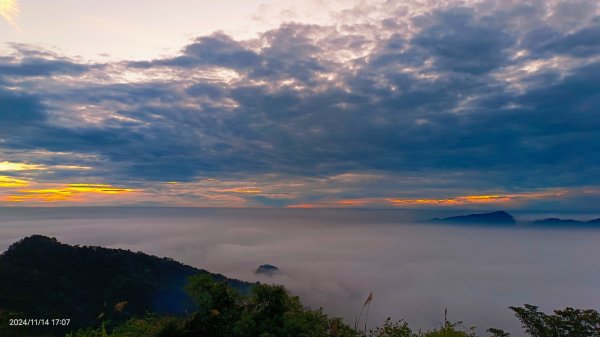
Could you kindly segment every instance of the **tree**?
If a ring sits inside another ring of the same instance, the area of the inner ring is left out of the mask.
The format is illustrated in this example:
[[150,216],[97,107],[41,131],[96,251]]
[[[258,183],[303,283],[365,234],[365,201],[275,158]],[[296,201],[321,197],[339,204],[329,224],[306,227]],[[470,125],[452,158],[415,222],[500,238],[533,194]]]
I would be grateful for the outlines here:
[[195,276],[190,279],[186,289],[192,298],[197,302],[199,309],[184,325],[179,334],[173,332],[172,337],[202,336],[207,337],[358,337],[356,333],[352,330],[339,319],[330,318],[320,310],[312,310],[304,307],[298,297],[290,295],[284,286],[278,285],[270,285],[258,284],[253,287],[250,296],[241,295],[231,288],[224,282],[216,282],[206,276]]
[[241,310],[240,306],[242,299],[238,293],[224,282],[214,282],[210,276],[206,275],[197,275],[189,278],[186,290],[198,305],[198,310],[186,323],[183,329],[182,336],[226,337],[232,336],[233,322],[238,321],[241,315]]
[[553,315],[548,315],[539,311],[537,306],[526,304],[522,307],[510,307],[515,313],[517,317],[522,323],[525,331],[533,337],[583,337],[600,336],[600,315],[597,311],[590,309],[585,310],[579,309],[575,309],[568,307],[563,310],[555,310]]
[[382,326],[376,328],[370,332],[370,337],[416,337],[417,335],[409,328],[407,323],[403,321],[391,322],[391,319],[388,317]]
[[486,331],[493,334],[492,337],[509,337],[510,335],[510,333],[507,333],[502,330],[493,328],[490,328]]

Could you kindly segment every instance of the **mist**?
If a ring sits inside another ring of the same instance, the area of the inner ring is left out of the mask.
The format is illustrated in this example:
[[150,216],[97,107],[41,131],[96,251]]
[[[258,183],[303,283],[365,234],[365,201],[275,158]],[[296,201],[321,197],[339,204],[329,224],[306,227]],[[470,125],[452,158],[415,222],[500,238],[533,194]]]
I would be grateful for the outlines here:
[[[65,243],[127,249],[174,259],[189,265],[243,280],[283,284],[294,294],[300,296],[304,304],[313,308],[323,307],[326,313],[344,318],[351,326],[369,292],[373,293],[368,326],[380,325],[388,316],[394,320],[405,319],[413,329],[431,329],[443,323],[445,307],[450,320],[462,320],[465,327],[476,326],[478,333],[495,326],[522,337],[520,324],[507,307],[528,303],[538,305],[544,311],[571,307],[600,309],[600,229],[465,226],[428,224],[421,221],[442,214],[450,215],[461,212],[439,212],[380,210],[193,209],[159,208],[4,208],[0,210],[0,251],[27,235],[39,234],[52,236]],[[276,265],[282,272],[272,276],[254,274],[256,267],[265,263]]]

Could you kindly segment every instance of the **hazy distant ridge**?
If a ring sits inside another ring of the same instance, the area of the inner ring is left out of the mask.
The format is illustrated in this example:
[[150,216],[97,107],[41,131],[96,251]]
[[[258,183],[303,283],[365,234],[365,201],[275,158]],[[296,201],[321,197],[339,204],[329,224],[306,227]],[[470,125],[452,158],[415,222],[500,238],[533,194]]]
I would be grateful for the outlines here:
[[489,213],[473,214],[457,216],[450,217],[444,218],[438,218],[432,219],[435,221],[444,222],[459,223],[488,224],[512,224],[516,223],[514,217],[508,213],[503,211],[497,211]]
[[[440,222],[467,224],[514,224],[517,222],[512,215],[504,211],[494,211],[496,212],[484,213],[480,213],[432,219],[431,221]],[[600,224],[600,218],[594,219],[586,221],[570,219],[550,218],[546,218],[533,221],[531,224],[538,225],[556,226],[569,225],[591,225]]]

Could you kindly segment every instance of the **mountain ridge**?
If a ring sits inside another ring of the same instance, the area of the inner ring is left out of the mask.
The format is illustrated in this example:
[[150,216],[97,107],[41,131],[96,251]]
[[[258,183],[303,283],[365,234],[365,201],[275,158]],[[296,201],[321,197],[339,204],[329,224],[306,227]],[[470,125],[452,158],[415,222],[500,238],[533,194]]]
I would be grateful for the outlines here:
[[[0,312],[21,313],[24,318],[40,317],[71,318],[69,329],[75,329],[98,323],[100,317],[117,322],[136,316],[142,316],[149,312],[171,315],[182,315],[196,309],[195,304],[183,289],[188,277],[199,274],[207,274],[217,281],[225,281],[238,291],[247,293],[253,284],[237,280],[186,265],[169,258],[161,258],[143,253],[120,249],[113,249],[94,246],[74,246],[62,243],[56,239],[40,235],[33,235],[20,240],[12,245],[0,255]],[[68,329],[56,327],[52,330],[64,335]],[[48,327],[43,327],[44,332],[48,332]]]
[[481,213],[474,213],[472,214],[455,216],[443,218],[436,218],[432,219],[433,221],[440,222],[456,223],[469,224],[515,224],[516,222],[513,216],[508,213],[504,211],[493,211],[495,212]]

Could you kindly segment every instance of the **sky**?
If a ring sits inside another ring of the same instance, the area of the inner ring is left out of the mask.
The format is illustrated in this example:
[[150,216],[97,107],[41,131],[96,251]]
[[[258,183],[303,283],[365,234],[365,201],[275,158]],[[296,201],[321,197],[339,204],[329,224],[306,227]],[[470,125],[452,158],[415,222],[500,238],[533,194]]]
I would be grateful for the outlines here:
[[0,206],[129,205],[215,207],[318,207],[540,209],[587,211],[596,209],[600,198],[600,117],[600,6],[596,0],[548,1],[456,1],[452,0],[366,1],[181,1],[56,1],[0,0]]

